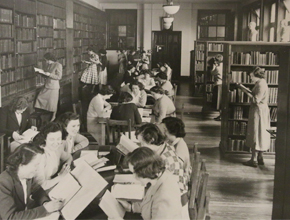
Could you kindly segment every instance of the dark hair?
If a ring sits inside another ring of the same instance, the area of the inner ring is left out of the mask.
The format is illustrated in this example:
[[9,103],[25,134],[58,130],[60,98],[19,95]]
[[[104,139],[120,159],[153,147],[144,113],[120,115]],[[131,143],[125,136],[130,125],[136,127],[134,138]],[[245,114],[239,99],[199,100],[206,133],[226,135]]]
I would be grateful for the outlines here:
[[163,159],[152,150],[149,148],[145,147],[141,147],[136,149],[125,157],[125,161],[129,164],[129,163],[133,165],[134,172],[138,177],[143,178],[155,179],[158,178],[158,174],[164,172],[165,168],[165,163]]
[[144,85],[140,82],[137,80],[133,80],[135,81],[131,82],[129,86],[132,92],[132,89],[133,85],[137,85],[138,86],[140,90],[144,90]]
[[79,115],[72,112],[66,112],[62,114],[56,119],[56,123],[57,122],[64,126],[64,128],[68,126],[69,122],[73,120],[80,120],[80,116]]
[[104,49],[100,49],[99,52],[101,54],[107,54],[106,50]]
[[57,122],[50,122],[40,129],[40,131],[33,139],[33,143],[37,145],[44,145],[46,142],[47,135],[50,133],[61,131],[62,135],[62,137],[63,141],[66,137],[65,132],[63,132],[63,128],[61,124]]
[[87,51],[92,51],[97,54],[98,54],[98,49],[96,45],[90,45],[87,49]]
[[31,143],[25,143],[23,144],[22,144],[18,147],[16,149],[7,159],[7,169],[12,172],[16,172],[18,169],[20,165],[26,165],[30,163],[33,159],[35,155],[44,153],[44,150],[38,146],[35,145]]
[[163,80],[167,80],[167,74],[164,72],[160,72],[155,76]]
[[253,73],[254,76],[258,78],[265,78],[265,73],[264,69],[261,68],[257,66],[255,67],[253,67],[252,71],[248,72],[250,73],[248,74]]
[[128,102],[132,101],[133,99],[133,97],[130,93],[126,92],[121,92],[121,93],[118,100],[119,103]]
[[115,94],[116,93],[114,89],[109,85],[102,85],[102,87],[100,91],[99,90],[99,94],[104,95],[108,95]]
[[161,94],[165,94],[165,90],[161,87],[159,86],[155,86],[151,88],[150,91],[156,93]]
[[11,102],[9,105],[9,110],[13,112],[15,112],[17,110],[22,110],[28,107],[28,102],[26,98],[25,97],[19,96],[20,97],[15,97]]
[[165,139],[165,138],[160,130],[157,125],[151,123],[147,123],[138,128],[135,133],[136,136],[141,135],[144,140],[146,143],[154,145],[159,146],[164,143]]
[[163,63],[161,62],[156,63],[160,66],[158,67],[162,67],[163,65]]
[[167,117],[163,119],[162,118],[162,123],[164,123],[167,129],[170,134],[175,136],[178,137],[185,137],[185,126],[182,120],[178,118],[174,117]]
[[134,65],[130,64],[129,66],[128,64],[127,70],[130,70],[135,67]]
[[56,56],[52,53],[48,52],[49,53],[45,53],[43,57],[45,58],[43,59],[50,60],[56,62],[57,60]]

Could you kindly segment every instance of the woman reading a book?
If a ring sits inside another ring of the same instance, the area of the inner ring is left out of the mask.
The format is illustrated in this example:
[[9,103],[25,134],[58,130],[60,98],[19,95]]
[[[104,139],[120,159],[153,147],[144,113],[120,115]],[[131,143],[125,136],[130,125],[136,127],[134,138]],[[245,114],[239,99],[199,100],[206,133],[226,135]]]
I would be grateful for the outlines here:
[[[252,91],[240,84],[237,84],[238,87],[248,95],[251,99],[251,103],[249,111],[249,116],[248,120],[247,129],[246,140],[245,145],[251,148],[252,154],[251,159],[248,161],[243,163],[244,165],[253,167],[257,167],[257,165],[264,165],[263,156],[263,152],[268,150],[270,146],[270,135],[267,131],[270,127],[270,116],[268,104],[269,95],[267,83],[265,79],[265,73],[263,69],[259,67],[255,67],[250,73],[251,80],[254,84]],[[257,161],[256,159],[256,155],[258,152]]]
[[44,53],[44,61],[45,59],[47,65],[46,68],[42,74],[46,77],[46,79],[44,87],[39,93],[35,102],[35,108],[42,109],[53,113],[51,120],[52,121],[55,119],[57,110],[57,106],[59,98],[59,92],[60,86],[59,81],[62,77],[62,66],[58,61],[57,63],[57,59],[54,54],[50,53],[46,53],[45,55]]
[[[65,150],[65,146],[66,146],[63,142],[62,126],[58,123],[54,122],[50,122],[42,128],[38,134],[33,138],[33,143],[39,146],[44,149],[44,153],[42,156],[42,158],[36,177],[37,182],[41,185],[44,190],[48,190],[57,184],[70,170],[70,165],[72,161],[72,155]],[[62,169],[58,172],[59,167],[62,163]]]
[[119,201],[125,209],[126,211],[131,212],[141,213],[143,220],[158,219],[182,219],[181,209],[182,209],[180,197],[180,192],[179,187],[174,177],[165,167],[164,160],[157,154],[152,150],[146,147],[136,148],[132,153],[129,153],[126,157],[130,171],[134,174],[135,178],[139,180],[144,186],[150,185],[141,203],[136,202],[130,203],[123,200],[119,200]]
[[63,127],[64,136],[66,137],[64,142],[65,146],[65,150],[69,153],[73,153],[88,146],[89,144],[89,140],[84,136],[80,134],[79,135],[80,125],[80,120],[79,115],[76,114],[72,112],[66,112],[58,117],[56,121],[60,123]]
[[0,176],[0,219],[34,219],[44,217],[48,214],[60,210],[63,206],[63,202],[56,200],[50,201],[45,192],[35,181],[33,178],[36,173],[42,157],[43,149],[40,148],[32,144],[22,144],[7,158],[7,168]]

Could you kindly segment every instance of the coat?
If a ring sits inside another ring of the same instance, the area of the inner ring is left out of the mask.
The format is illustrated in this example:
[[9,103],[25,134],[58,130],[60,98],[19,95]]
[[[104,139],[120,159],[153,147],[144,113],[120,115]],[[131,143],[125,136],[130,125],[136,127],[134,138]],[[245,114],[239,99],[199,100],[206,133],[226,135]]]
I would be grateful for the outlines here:
[[[33,219],[42,217],[46,216],[47,212],[42,204],[49,200],[44,190],[38,185],[37,185],[33,179],[27,180],[27,204],[25,204],[24,199],[24,195],[23,188],[19,179],[15,173],[5,170],[0,176],[0,219]],[[34,200],[30,199],[33,198]]]

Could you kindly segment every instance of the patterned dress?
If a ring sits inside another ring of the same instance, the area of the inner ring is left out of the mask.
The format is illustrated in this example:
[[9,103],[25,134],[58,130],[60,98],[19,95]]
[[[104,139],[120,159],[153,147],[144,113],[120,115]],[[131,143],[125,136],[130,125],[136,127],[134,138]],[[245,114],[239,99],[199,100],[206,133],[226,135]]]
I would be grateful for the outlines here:
[[91,62],[88,66],[84,71],[81,77],[80,81],[87,84],[91,84],[98,85],[99,83],[99,73],[97,63],[99,60],[99,56],[97,54],[93,53],[90,56],[90,62]]

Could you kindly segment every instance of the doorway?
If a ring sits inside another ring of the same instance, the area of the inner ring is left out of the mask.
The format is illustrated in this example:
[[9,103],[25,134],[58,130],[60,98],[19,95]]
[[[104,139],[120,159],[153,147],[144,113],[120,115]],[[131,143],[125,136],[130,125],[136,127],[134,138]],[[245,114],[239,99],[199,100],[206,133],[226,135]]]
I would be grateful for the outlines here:
[[181,42],[182,32],[180,31],[169,31],[165,30],[163,31],[152,31],[152,68],[153,68],[157,67],[157,63],[160,62],[164,63],[162,62],[168,61],[173,71],[172,74],[172,80],[177,81],[179,80],[181,73],[180,75],[181,67]]

